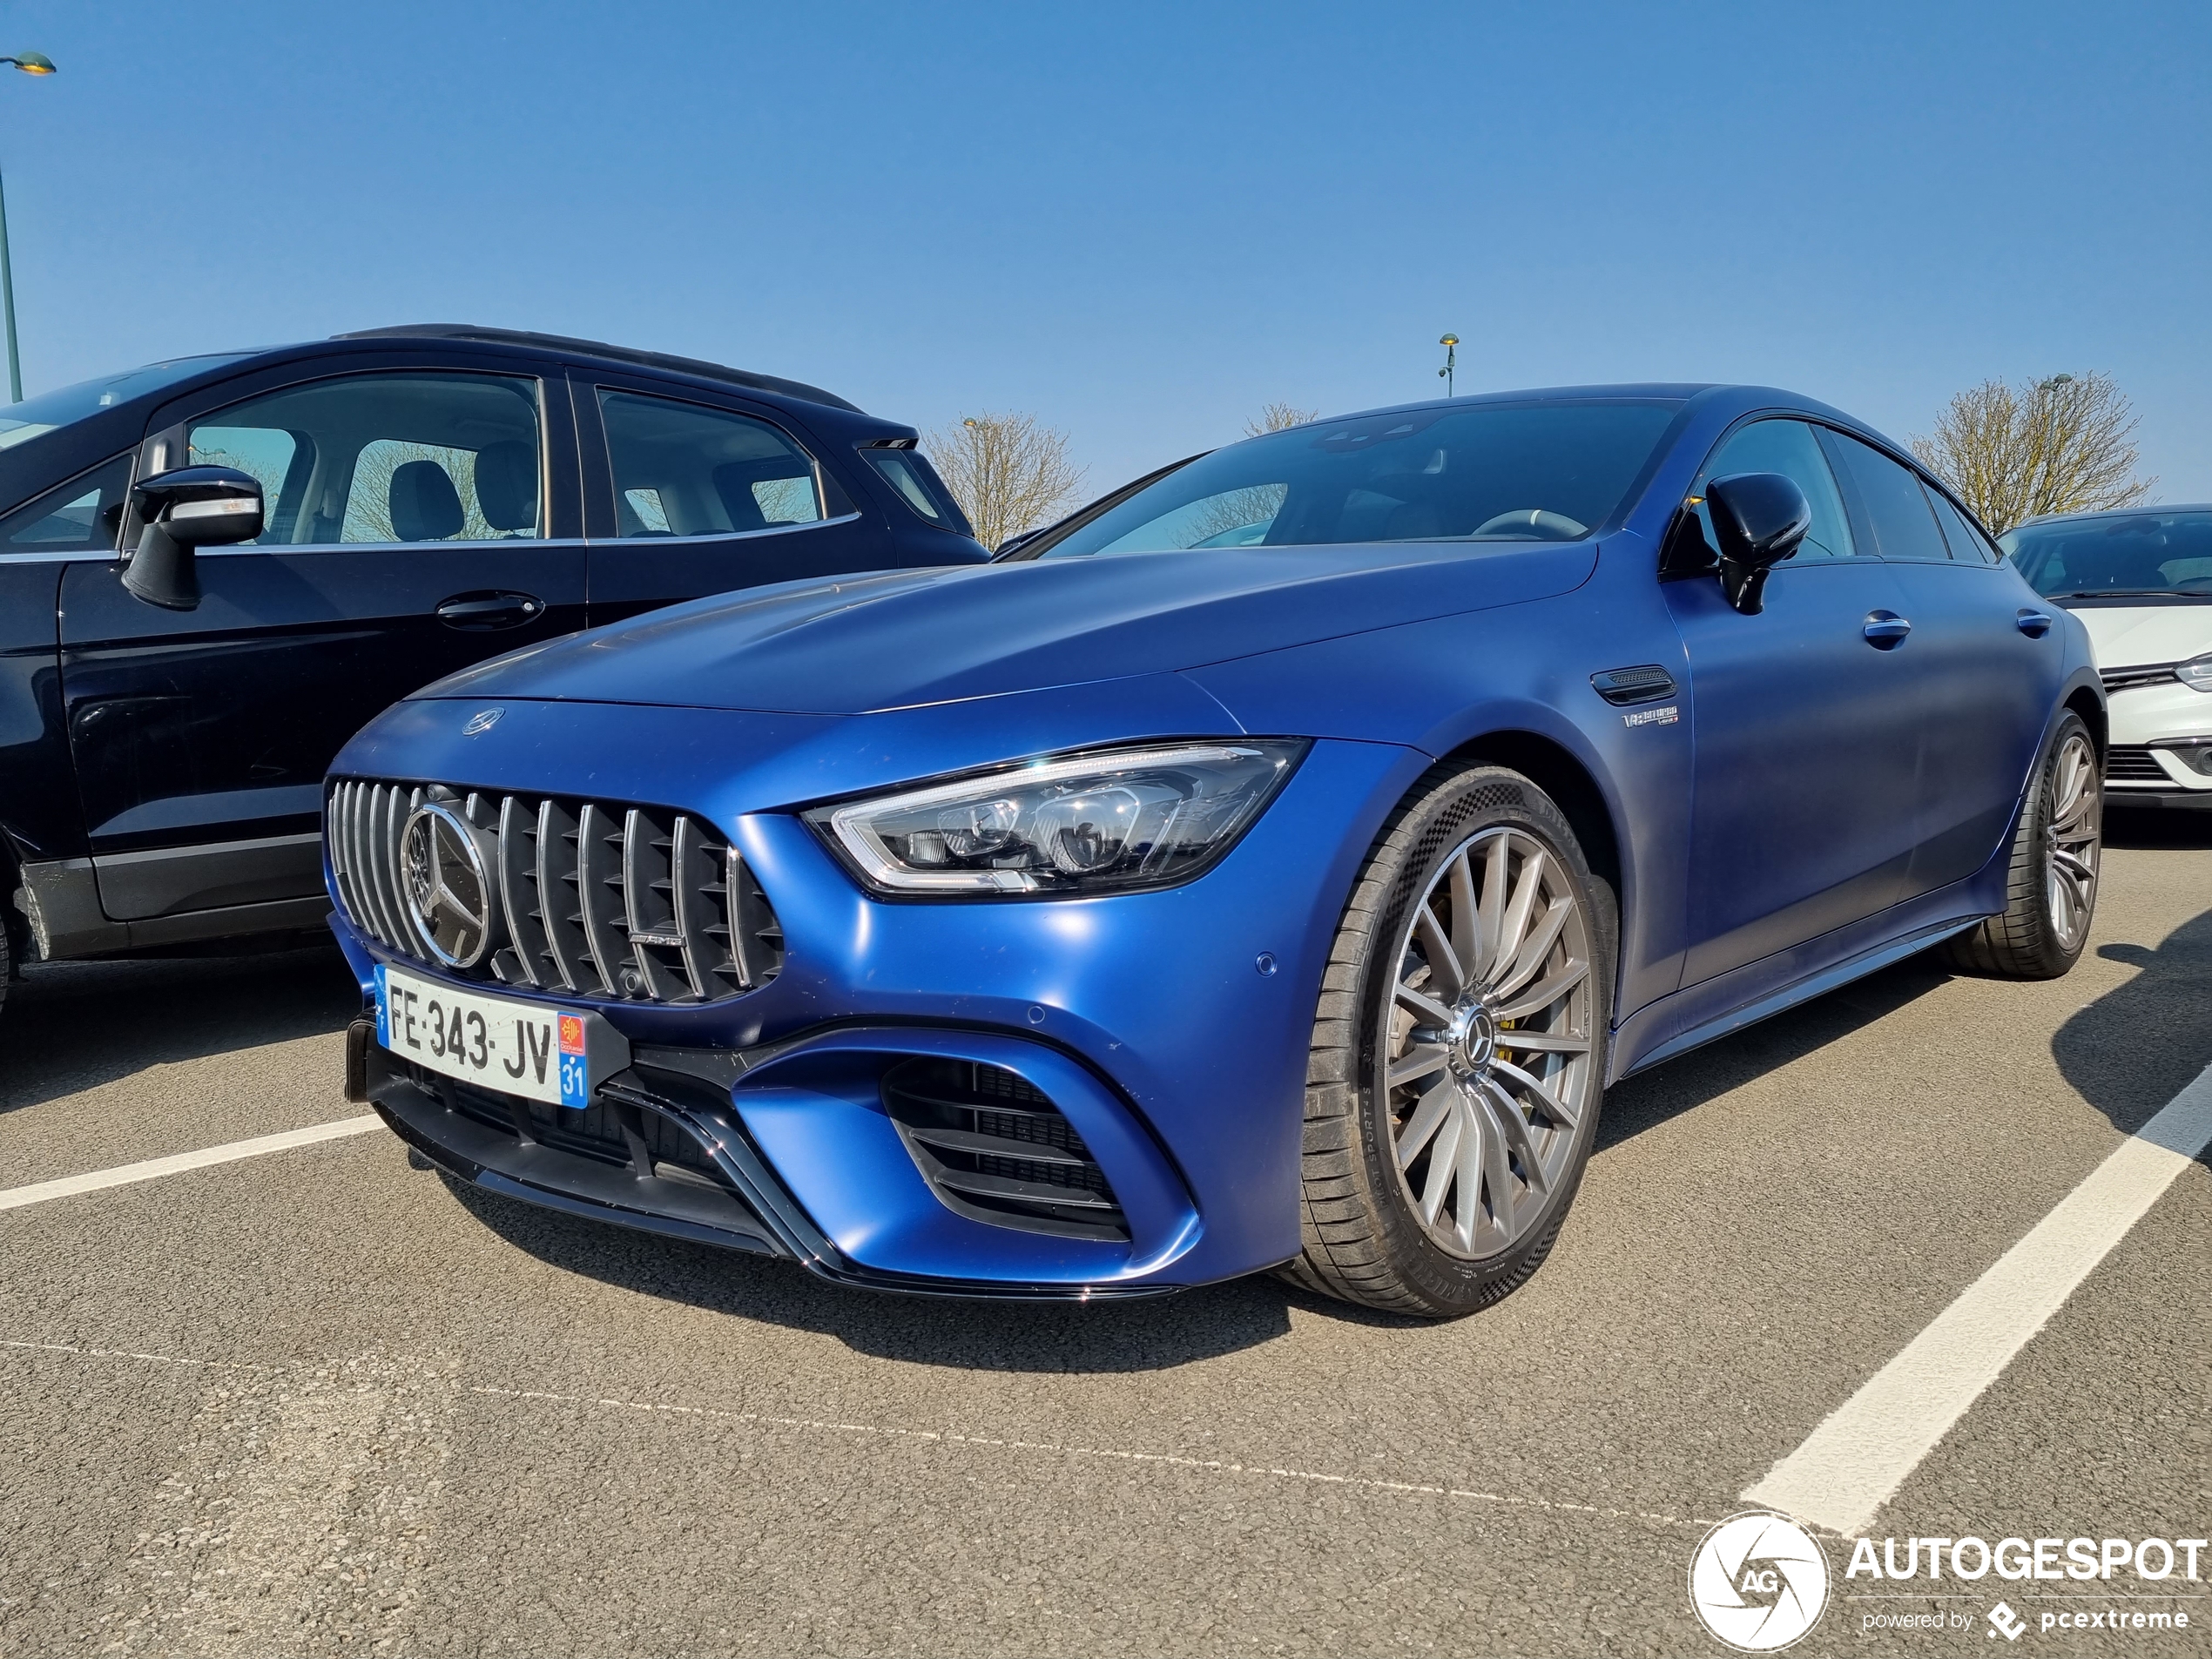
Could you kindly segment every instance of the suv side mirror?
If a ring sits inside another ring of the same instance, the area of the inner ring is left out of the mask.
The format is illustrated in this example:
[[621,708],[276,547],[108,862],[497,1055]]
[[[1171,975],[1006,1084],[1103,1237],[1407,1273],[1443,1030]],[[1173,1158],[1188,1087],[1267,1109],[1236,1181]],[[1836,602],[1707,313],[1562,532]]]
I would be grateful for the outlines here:
[[1719,553],[1719,577],[1727,601],[1742,614],[1757,614],[1762,610],[1764,584],[1771,566],[1793,556],[1811,528],[1811,511],[1804,493],[1794,480],[1777,473],[1744,473],[1709,481],[1705,493]]
[[253,475],[235,469],[205,464],[171,470],[140,481],[132,490],[132,514],[144,526],[139,543],[122,570],[124,588],[142,601],[171,610],[196,609],[200,598],[194,553],[198,546],[233,543],[254,539],[264,529],[264,499],[261,485]]

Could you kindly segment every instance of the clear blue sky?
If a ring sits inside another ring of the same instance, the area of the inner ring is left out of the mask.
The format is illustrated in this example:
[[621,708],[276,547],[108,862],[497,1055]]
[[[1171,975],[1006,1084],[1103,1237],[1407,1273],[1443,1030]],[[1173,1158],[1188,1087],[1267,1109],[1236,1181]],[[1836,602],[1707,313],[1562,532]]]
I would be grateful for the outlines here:
[[46,51],[62,75],[0,79],[0,125],[29,391],[158,357],[410,320],[462,320],[577,334],[720,360],[824,383],[876,412],[926,426],[981,408],[1027,410],[1067,430],[1096,489],[1231,436],[1269,399],[1335,412],[1434,395],[1440,332],[1462,336],[1460,390],[1640,378],[1777,382],[1838,404],[1900,437],[1925,428],[1950,392],[1986,377],[2107,371],[2135,401],[2145,466],[2167,501],[2212,498],[2212,6],[2001,4],[1646,6],[780,4],[247,0],[192,5],[17,0],[0,7],[0,49]]

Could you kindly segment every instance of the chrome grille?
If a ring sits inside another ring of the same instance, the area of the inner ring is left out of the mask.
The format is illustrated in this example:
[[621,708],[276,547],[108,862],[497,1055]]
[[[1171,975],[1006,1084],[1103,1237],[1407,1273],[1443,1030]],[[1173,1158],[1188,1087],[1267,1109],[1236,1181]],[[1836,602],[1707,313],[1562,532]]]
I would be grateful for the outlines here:
[[2101,671],[2100,678],[2107,693],[2147,685],[2175,681],[2178,678],[2175,671],[2178,664],[2164,664],[2116,668]]
[[407,903],[401,837],[410,814],[427,801],[444,801],[495,843],[502,940],[472,977],[583,995],[671,1003],[701,1003],[738,995],[765,984],[781,969],[784,941],[773,910],[737,850],[698,816],[655,806],[458,790],[441,785],[348,780],[336,782],[327,799],[326,832],[341,907],[354,925],[390,948],[442,968],[425,946]]

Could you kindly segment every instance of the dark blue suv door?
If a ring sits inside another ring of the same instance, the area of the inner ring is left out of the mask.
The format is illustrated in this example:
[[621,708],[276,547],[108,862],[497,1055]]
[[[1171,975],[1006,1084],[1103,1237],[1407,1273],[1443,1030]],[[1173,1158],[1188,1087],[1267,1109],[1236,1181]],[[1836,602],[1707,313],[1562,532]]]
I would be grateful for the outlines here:
[[859,511],[853,490],[787,413],[737,397],[637,376],[576,369],[570,380],[583,451],[583,504],[589,541],[589,616],[594,626],[662,605],[744,587],[878,568],[900,562],[879,513]]
[[186,612],[158,609],[130,596],[108,560],[72,562],[61,577],[61,677],[69,740],[105,914],[119,921],[310,897],[320,890],[318,834],[322,775],[339,748],[370,717],[425,684],[491,654],[583,626],[584,556],[577,511],[574,427],[560,368],[503,354],[476,363],[462,355],[364,357],[294,363],[213,386],[154,413],[138,465],[141,475],[193,462],[237,465],[262,479],[267,525],[257,542],[199,552],[200,604]]

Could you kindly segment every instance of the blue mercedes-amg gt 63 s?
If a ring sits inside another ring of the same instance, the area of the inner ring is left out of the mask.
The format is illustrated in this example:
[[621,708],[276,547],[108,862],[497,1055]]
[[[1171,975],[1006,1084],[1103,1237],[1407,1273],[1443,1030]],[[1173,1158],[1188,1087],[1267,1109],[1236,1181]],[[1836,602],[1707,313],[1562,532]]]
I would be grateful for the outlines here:
[[2033,591],[1955,498],[1893,443],[1833,408],[1767,388],[1643,385],[1467,397],[1323,421],[1235,444],[1157,475],[981,565],[790,583],[658,610],[469,668],[390,708],[340,753],[325,793],[328,882],[367,1010],[348,1037],[348,1088],[450,1178],[573,1214],[789,1258],[837,1281],[917,1292],[1087,1297],[1158,1291],[1271,1268],[1333,1296],[1418,1316],[1465,1314],[1523,1283],[1556,1238],[1592,1145],[1607,1085],[1912,953],[1937,947],[1959,970],[2029,979],[2064,974],[2085,945],[2097,888],[2106,706],[2081,624]]

